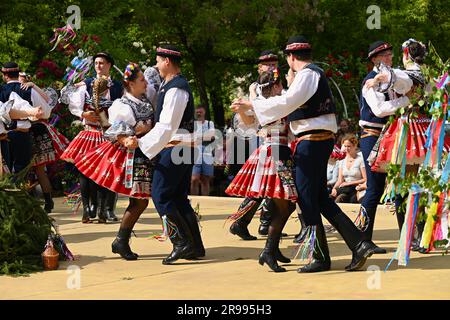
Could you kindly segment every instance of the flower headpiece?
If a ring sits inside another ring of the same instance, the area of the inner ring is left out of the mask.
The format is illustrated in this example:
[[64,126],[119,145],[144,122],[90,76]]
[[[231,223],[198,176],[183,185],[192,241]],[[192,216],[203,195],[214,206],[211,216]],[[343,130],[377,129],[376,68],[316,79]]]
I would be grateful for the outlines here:
[[140,70],[139,66],[135,63],[130,62],[126,67],[125,71],[123,76],[125,81],[129,81],[132,80],[133,76],[137,74]]

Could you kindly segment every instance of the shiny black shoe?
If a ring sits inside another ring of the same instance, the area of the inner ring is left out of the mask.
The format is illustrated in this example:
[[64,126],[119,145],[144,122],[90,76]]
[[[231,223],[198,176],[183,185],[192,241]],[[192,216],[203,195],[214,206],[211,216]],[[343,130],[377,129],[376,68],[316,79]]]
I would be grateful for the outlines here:
[[243,225],[238,222],[240,221],[235,221],[230,227],[230,233],[231,233],[238,236],[242,239],[248,241],[253,240],[257,240],[257,237],[251,235],[248,230],[246,226],[241,226]]
[[263,266],[265,262],[268,266],[269,266],[271,270],[278,273],[279,272],[286,272],[286,269],[282,267],[281,267],[277,264],[277,260],[274,255],[268,252],[264,251],[260,254],[259,259],[259,264]]
[[364,265],[367,259],[368,258],[374,254],[376,247],[376,245],[371,241],[366,241],[361,241],[353,251],[352,259],[351,263],[347,266],[345,268],[346,271],[355,271],[361,269]]
[[323,260],[319,260],[313,259],[310,263],[298,269],[297,270],[298,273],[310,273],[326,271],[330,270],[331,266],[331,262],[329,259]]
[[189,244],[185,244],[187,245],[177,246],[179,245],[174,245],[173,251],[167,257],[162,260],[162,264],[165,265],[169,265],[176,261],[180,259],[188,259],[188,258],[193,256],[194,255],[194,251],[191,245]]
[[112,252],[120,255],[123,259],[128,260],[137,260],[138,256],[138,255],[132,252],[127,239],[116,238],[113,242],[112,245]]
[[374,254],[385,254],[387,253],[386,249],[378,247],[377,245],[376,248],[374,250]]
[[114,222],[118,221],[118,219],[115,215],[113,210],[111,210],[107,209],[106,212],[106,220],[109,221]]

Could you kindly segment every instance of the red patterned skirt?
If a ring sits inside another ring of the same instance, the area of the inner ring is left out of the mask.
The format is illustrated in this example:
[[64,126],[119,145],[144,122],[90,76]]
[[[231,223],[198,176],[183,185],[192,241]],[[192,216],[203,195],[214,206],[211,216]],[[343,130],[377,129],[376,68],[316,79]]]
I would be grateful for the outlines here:
[[392,163],[401,164],[403,160],[402,144],[406,142],[406,164],[409,165],[420,164],[424,162],[427,150],[425,148],[425,143],[427,138],[425,134],[430,124],[431,119],[421,116],[417,118],[398,118],[389,126],[379,138],[376,147],[376,158],[371,167],[372,171],[385,172],[388,165]]
[[63,153],[60,158],[65,161],[73,163],[76,162],[76,158],[79,156],[82,156],[92,149],[98,146],[105,141],[103,136],[103,132],[98,130],[83,130],[74,138],[66,149]]
[[[262,145],[253,153],[242,167],[228,187],[225,191],[228,195],[236,196],[260,198],[273,198],[284,199],[292,201],[297,201],[297,193],[292,172],[294,165],[290,155],[290,150],[288,146],[281,145],[281,146]],[[276,159],[272,156],[276,150],[281,152],[277,152],[280,156]]]
[[151,196],[151,185],[154,165],[152,161],[145,156],[140,149],[130,151],[118,143],[113,143],[109,141],[105,141],[96,148],[90,151],[86,154],[76,159],[75,165],[81,173],[99,185],[120,194],[134,198],[147,199]]
[[69,140],[59,132],[52,126],[45,122],[38,122],[33,124],[30,130],[32,141],[32,151],[33,157],[32,162],[32,166],[39,166],[49,164],[54,162],[58,160],[61,156],[69,144]]

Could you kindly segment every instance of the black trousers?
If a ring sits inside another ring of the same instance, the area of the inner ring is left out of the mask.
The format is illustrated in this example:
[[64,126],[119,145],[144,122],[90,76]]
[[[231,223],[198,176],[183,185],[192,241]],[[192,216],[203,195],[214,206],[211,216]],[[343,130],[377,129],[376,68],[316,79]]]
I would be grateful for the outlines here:
[[31,136],[29,132],[11,131],[8,134],[8,141],[1,141],[1,148],[2,154],[6,164],[11,172],[15,173],[19,172],[28,166],[31,161],[32,155],[32,143]]

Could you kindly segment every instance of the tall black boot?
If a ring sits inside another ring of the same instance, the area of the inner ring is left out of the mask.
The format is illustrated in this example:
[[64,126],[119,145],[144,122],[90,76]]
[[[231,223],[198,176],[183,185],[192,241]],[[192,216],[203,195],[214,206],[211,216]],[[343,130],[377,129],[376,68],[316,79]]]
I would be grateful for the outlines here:
[[[367,228],[364,232],[363,230],[364,238],[366,240],[372,240],[374,225],[376,213],[377,208],[365,208],[368,218],[369,219]],[[377,246],[376,246],[374,254],[385,254],[386,250]]]
[[54,207],[54,203],[52,199],[51,193],[43,193],[45,201],[45,204],[44,209],[47,213],[51,213],[51,212]]
[[259,235],[268,235],[269,227],[271,222],[272,214],[274,207],[273,202],[269,199],[264,199],[262,206],[260,217],[260,225],[258,231]]
[[87,181],[89,189],[90,207],[90,217],[91,219],[95,219],[97,217],[99,205],[99,186],[93,181],[87,178],[85,178]]
[[298,212],[298,217],[301,224],[301,228],[299,234],[296,235],[294,241],[292,242],[296,243],[300,243],[304,236],[307,230],[306,228],[306,224],[304,220],[303,214],[300,212]]
[[183,216],[189,228],[192,238],[194,249],[194,253],[192,257],[193,258],[205,257],[205,249],[202,240],[196,214],[193,211],[192,213],[184,215]]
[[317,272],[326,271],[330,270],[331,264],[331,260],[329,254],[329,252],[326,235],[324,227],[322,223],[316,225],[316,242],[314,245],[313,260],[308,264],[301,268],[297,270],[300,273],[310,273]]
[[277,254],[279,251],[279,244],[280,238],[279,236],[275,237],[273,237],[269,236],[266,241],[266,244],[264,249],[262,252],[259,257],[259,264],[263,266],[265,262],[274,272],[285,272],[286,270],[285,268],[281,267],[277,264]]
[[243,216],[233,223],[230,227],[230,233],[238,236],[244,240],[256,240],[257,238],[251,235],[248,230],[248,226],[256,212],[260,203],[260,199],[249,198],[245,198],[239,207],[238,212],[241,210],[246,210],[246,206],[251,206]]
[[[269,227],[271,223],[273,213],[276,209],[276,207],[274,204],[272,199],[267,198],[263,200],[261,212],[260,217],[260,225],[258,229],[258,234],[264,236],[268,235],[269,229]],[[281,237],[285,237],[288,235],[285,233],[281,233]]]
[[138,256],[138,255],[132,252],[130,247],[129,245],[129,241],[131,234],[132,230],[127,228],[120,228],[116,238],[113,242],[112,245],[112,252],[120,254],[120,256],[126,260],[137,260]]
[[89,197],[82,194],[81,192],[81,197],[83,209],[82,223],[92,223],[92,221],[90,218],[90,212],[89,201]]
[[109,221],[118,221],[118,219],[114,213],[115,206],[117,201],[117,194],[109,190],[107,190],[106,193],[106,213],[105,211],[106,219]]
[[363,235],[350,219],[343,213],[340,213],[328,218],[329,221],[333,226],[341,235],[345,242],[352,252],[352,259],[351,263],[347,266],[345,268],[346,271],[354,271],[362,268],[364,265],[368,257],[375,253],[376,245],[370,240],[364,240]]
[[192,236],[190,233],[189,227],[184,219],[180,215],[178,212],[173,212],[166,215],[169,224],[170,224],[174,227],[176,231],[174,235],[170,239],[173,245],[173,250],[167,257],[163,259],[162,264],[167,265],[172,263],[179,259],[188,259],[194,255],[194,249],[193,245]]
[[98,202],[99,206],[98,211],[98,223],[105,223],[107,222],[106,209],[106,194],[103,189],[101,189],[98,190]]

